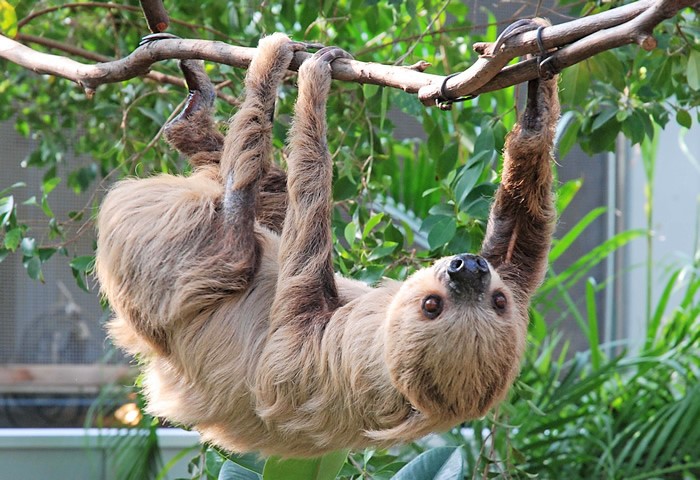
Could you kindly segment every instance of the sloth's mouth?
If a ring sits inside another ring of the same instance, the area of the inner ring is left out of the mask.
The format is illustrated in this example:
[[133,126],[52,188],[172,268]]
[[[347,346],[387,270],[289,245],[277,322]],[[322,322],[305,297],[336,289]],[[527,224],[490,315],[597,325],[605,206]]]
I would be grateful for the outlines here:
[[450,258],[444,268],[447,287],[450,292],[456,299],[463,300],[479,300],[489,288],[491,279],[490,268],[487,261],[481,256],[470,254],[461,254]]

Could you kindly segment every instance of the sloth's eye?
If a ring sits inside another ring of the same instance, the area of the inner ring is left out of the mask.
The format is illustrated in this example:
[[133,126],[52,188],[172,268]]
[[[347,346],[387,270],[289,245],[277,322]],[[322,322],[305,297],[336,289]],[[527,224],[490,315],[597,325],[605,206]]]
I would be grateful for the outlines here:
[[494,293],[492,297],[492,301],[494,309],[499,313],[502,313],[505,309],[507,305],[507,300],[504,294],[500,291]]
[[443,309],[443,301],[441,297],[437,295],[430,295],[423,299],[422,307],[422,311],[424,316],[429,319],[434,319],[439,316]]

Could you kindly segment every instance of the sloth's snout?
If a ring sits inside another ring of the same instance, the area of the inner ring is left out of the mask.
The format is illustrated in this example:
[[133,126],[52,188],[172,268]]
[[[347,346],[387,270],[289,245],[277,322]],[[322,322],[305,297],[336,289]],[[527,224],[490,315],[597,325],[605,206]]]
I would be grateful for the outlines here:
[[462,254],[454,257],[449,263],[447,267],[447,273],[450,279],[449,285],[452,290],[459,294],[481,294],[488,288],[491,277],[489,266],[485,259],[477,255],[469,254]]

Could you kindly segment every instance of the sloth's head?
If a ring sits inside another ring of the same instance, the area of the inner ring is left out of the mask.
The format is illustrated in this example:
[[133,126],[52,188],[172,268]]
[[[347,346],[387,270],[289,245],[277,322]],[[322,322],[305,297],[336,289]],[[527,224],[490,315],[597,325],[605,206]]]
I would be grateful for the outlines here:
[[431,267],[417,272],[406,280],[392,300],[386,320],[385,355],[393,383],[419,413],[439,419],[462,420],[480,416],[504,396],[518,371],[520,358],[524,348],[527,325],[527,305],[518,305],[514,293],[485,259],[477,255],[464,254],[441,259]]

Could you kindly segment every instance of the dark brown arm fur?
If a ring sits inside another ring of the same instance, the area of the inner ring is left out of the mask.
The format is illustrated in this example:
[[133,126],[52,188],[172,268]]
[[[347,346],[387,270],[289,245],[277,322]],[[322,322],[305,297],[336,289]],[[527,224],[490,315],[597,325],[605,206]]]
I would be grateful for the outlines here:
[[501,186],[498,190],[492,207],[485,240],[482,249],[482,254],[520,296],[520,301],[526,303],[544,278],[549,250],[556,217],[552,195],[552,148],[556,125],[559,117],[559,106],[556,77],[549,80],[534,80],[529,83],[526,108],[519,123],[508,136],[506,142]]

